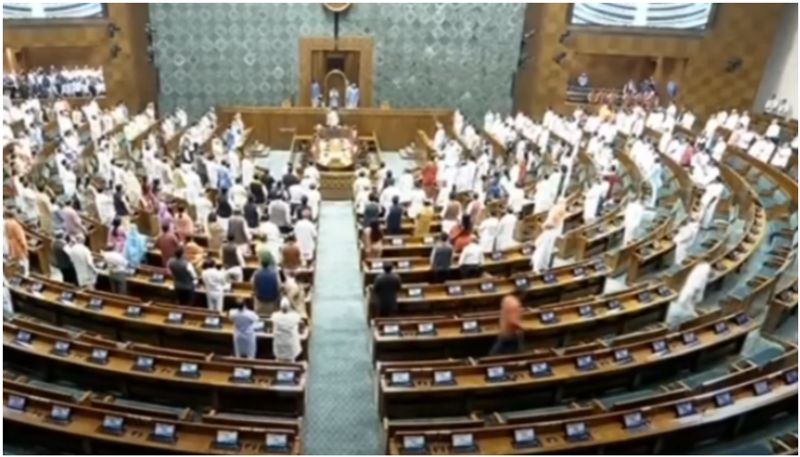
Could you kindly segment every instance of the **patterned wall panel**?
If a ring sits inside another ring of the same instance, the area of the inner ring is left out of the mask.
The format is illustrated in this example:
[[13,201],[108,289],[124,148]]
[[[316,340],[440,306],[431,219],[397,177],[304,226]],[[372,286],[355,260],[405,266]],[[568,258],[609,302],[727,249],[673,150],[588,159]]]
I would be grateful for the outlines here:
[[[488,108],[508,110],[511,105],[510,91],[513,72],[516,66],[524,8],[523,4],[355,4],[341,16],[339,36],[372,36],[375,41],[375,104],[385,101],[396,107],[461,107],[468,115],[479,116]],[[161,102],[167,109],[182,104],[194,113],[216,104],[276,105],[288,98],[298,99],[298,41],[302,36],[333,36],[333,15],[318,4],[151,4],[151,18],[155,31],[156,60],[159,67]]]
[[[532,56],[525,71],[518,80],[518,85],[527,85],[526,90],[518,91],[517,108],[540,115],[548,105],[559,105],[564,103],[564,94],[570,72],[570,60],[577,54],[614,55],[686,58],[688,63],[679,84],[679,101],[704,116],[717,109],[734,107],[747,109],[751,106],[764,70],[782,7],[777,4],[718,4],[715,20],[702,37],[584,32],[575,30],[565,45],[559,44],[559,38],[568,28],[567,19],[569,4],[541,4],[528,7],[537,8],[536,33],[534,40]],[[731,73],[725,71],[727,60],[740,57],[744,63],[738,71]],[[552,57],[564,50],[568,55],[561,66],[554,62]]]
[[213,105],[279,105],[283,100],[296,97],[298,90],[298,43],[301,36],[332,34],[334,18],[318,4],[193,4],[153,3],[151,7],[151,20],[154,30],[154,41],[160,81],[160,100],[163,107],[170,110],[179,105],[196,115]]
[[487,109],[505,111],[510,110],[512,77],[519,55],[519,44],[524,16],[525,4],[355,4],[345,14],[341,25],[342,35],[372,35],[375,40],[375,99],[378,104],[386,100],[395,107],[442,107],[461,108],[467,117],[479,122]]

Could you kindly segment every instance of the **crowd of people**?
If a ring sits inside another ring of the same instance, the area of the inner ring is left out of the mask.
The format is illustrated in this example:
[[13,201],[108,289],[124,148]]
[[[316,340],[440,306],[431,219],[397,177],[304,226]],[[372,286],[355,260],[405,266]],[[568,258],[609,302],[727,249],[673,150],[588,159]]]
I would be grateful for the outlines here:
[[[209,111],[194,124],[181,130],[177,154],[168,155],[157,128],[142,142],[141,161],[125,160],[104,135],[94,143],[95,163],[91,173],[78,180],[72,168],[77,158],[58,148],[51,159],[59,171],[34,185],[23,168],[11,170],[10,178],[14,189],[13,203],[5,211],[6,254],[28,274],[26,227],[53,239],[51,266],[63,281],[79,287],[94,288],[101,273],[107,273],[112,292],[127,294],[127,279],[145,261],[148,251],[156,248],[172,281],[177,304],[188,305],[197,304],[197,289],[202,286],[208,309],[222,313],[233,284],[246,280],[247,259],[257,258],[257,267],[249,280],[253,291],[252,300],[238,301],[229,313],[235,327],[234,343],[236,356],[255,357],[255,336],[266,317],[271,320],[276,358],[295,361],[300,351],[300,327],[307,318],[304,287],[297,276],[313,262],[317,237],[315,221],[319,211],[319,173],[312,162],[299,173],[290,167],[278,180],[267,170],[257,170],[250,150],[243,150],[244,124],[237,114],[220,138],[212,137],[218,126],[215,112]],[[108,228],[107,245],[97,257],[86,247],[89,228],[83,215],[88,215]],[[137,213],[153,214],[161,228],[158,236],[146,237],[131,217]],[[150,105],[139,116],[120,115],[125,127],[141,132],[141,116],[156,120]],[[170,117],[179,128],[186,115],[180,110]],[[197,242],[200,237],[207,239],[205,249]]]
[[3,74],[3,93],[13,99],[71,97],[100,97],[106,95],[106,86],[102,67],[92,68],[88,66],[69,68],[65,67],[58,69],[52,66],[48,69],[39,67],[22,73],[11,72]]

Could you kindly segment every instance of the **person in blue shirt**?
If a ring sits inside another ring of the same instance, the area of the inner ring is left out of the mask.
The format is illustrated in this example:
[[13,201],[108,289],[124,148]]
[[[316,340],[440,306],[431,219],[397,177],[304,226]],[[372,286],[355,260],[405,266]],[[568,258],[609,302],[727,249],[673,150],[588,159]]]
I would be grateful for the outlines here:
[[251,280],[253,288],[255,309],[256,313],[262,316],[268,316],[277,311],[280,299],[280,280],[271,257],[262,259],[261,266],[253,275]]
[[321,93],[321,89],[319,83],[314,79],[311,84],[311,99],[312,107],[319,107],[321,98],[322,98]]
[[402,231],[403,208],[400,203],[399,196],[396,195],[392,197],[392,204],[388,212],[386,219],[386,230],[388,234],[395,235],[400,235]]
[[218,178],[217,187],[221,192],[225,192],[232,187],[232,179],[231,175],[227,161],[222,161],[222,165],[218,170]]

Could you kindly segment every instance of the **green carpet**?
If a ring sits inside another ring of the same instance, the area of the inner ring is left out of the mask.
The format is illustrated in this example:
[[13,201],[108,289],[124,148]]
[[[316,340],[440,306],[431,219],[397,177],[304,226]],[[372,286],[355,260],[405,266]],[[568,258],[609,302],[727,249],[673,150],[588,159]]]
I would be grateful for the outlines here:
[[351,202],[323,202],[320,214],[313,310],[309,365],[309,382],[307,390],[305,452],[309,454],[379,454],[379,421],[373,383],[373,369],[369,351],[369,334],[364,306],[362,278],[358,262],[359,257],[353,209]]

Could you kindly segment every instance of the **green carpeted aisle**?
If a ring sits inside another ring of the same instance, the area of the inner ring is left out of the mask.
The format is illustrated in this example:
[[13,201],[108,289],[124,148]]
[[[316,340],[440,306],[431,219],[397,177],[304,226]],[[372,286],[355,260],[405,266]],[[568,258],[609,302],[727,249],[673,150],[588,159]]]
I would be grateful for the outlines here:
[[379,454],[379,421],[373,385],[368,328],[364,306],[362,279],[358,261],[359,257],[353,208],[351,202],[324,202],[321,207],[312,317],[312,335],[309,358],[309,384],[307,389],[305,451],[309,454]]

